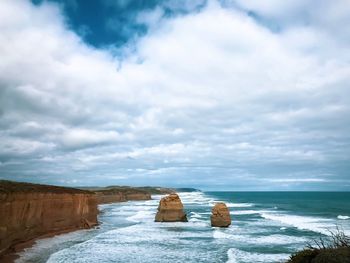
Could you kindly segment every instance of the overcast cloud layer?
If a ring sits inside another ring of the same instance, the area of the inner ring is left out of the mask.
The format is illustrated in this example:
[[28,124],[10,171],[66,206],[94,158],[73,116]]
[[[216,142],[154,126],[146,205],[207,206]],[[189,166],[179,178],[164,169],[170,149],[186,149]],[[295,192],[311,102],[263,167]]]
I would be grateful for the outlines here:
[[69,27],[61,5],[45,2],[39,5],[23,0],[3,0],[0,6],[0,178],[15,180],[68,185],[144,185],[191,186],[207,189],[257,190],[350,190],[350,6],[347,0],[317,1],[242,0],[232,1],[191,1],[192,5],[180,5],[187,11],[176,15],[167,15],[164,9],[177,9],[168,2],[137,14],[134,19],[147,28],[147,33],[121,46],[97,48],[84,42],[83,37]]

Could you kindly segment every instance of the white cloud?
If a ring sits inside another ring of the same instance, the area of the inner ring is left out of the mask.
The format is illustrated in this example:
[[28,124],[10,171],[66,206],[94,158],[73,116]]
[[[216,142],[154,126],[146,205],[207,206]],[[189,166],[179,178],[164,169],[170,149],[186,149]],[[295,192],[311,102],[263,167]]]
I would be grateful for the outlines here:
[[[319,6],[312,13],[302,1],[284,2],[238,1],[242,9],[253,10],[284,25],[281,31],[273,32],[266,25],[234,7],[226,8],[214,1],[200,11],[174,17],[164,17],[160,7],[151,12],[141,14],[139,18],[150,26],[148,34],[136,42],[135,52],[131,52],[127,45],[121,49],[123,56],[115,57],[109,49],[97,49],[86,44],[64,24],[65,19],[56,5],[46,3],[36,7],[28,1],[0,1],[0,138],[5,146],[0,149],[1,164],[18,159],[24,164],[5,171],[13,176],[26,168],[33,171],[42,165],[42,170],[57,170],[65,174],[84,172],[91,182],[123,178],[147,180],[149,174],[156,173],[168,178],[169,171],[186,183],[186,179],[199,184],[212,181],[212,176],[221,176],[230,183],[236,180],[252,180],[265,176],[277,166],[281,169],[275,176],[286,174],[290,164],[299,169],[333,169],[339,162],[348,161],[350,125],[348,120],[350,100],[349,82],[350,78],[349,53],[345,52],[343,30],[330,30],[340,21],[347,23],[349,15],[340,10],[340,1],[328,11],[329,18],[322,20]],[[292,22],[300,10],[304,10],[312,23],[307,25]],[[279,16],[290,13],[288,22]],[[33,154],[22,160],[21,153]],[[145,173],[143,179],[140,169],[154,172]],[[315,183],[326,179],[317,177]],[[196,9],[200,2],[189,8]],[[277,177],[270,182],[279,183]],[[266,173],[259,168],[265,166]]]
[[299,11],[304,8],[304,6],[309,2],[311,1],[299,0],[289,1],[269,0],[265,1],[253,0],[236,0],[237,3],[242,7],[248,10],[252,10],[269,17],[283,16],[293,14]]
[[[331,38],[336,38],[339,40],[344,41],[345,45],[349,42],[350,32],[349,27],[343,25],[348,25],[350,21],[349,13],[350,11],[350,6],[347,0],[337,0],[331,1],[325,0],[321,0],[316,3],[311,0],[299,0],[289,1],[269,0],[265,1],[253,0],[235,0],[234,2],[247,11],[252,11],[274,25],[283,29],[287,27],[293,28],[296,25],[307,28],[311,28],[322,31],[327,34]],[[300,39],[302,40],[303,35],[300,35]],[[229,0],[228,2],[233,2]]]
[[321,178],[291,178],[289,179],[272,179],[268,180],[271,182],[284,183],[308,183],[321,182],[325,182],[329,181]]
[[100,144],[108,143],[111,144],[116,141],[121,140],[122,136],[116,132],[112,131],[98,131],[83,129],[69,129],[63,134],[62,138],[62,142],[65,147],[70,148],[81,148],[85,147],[94,146]]

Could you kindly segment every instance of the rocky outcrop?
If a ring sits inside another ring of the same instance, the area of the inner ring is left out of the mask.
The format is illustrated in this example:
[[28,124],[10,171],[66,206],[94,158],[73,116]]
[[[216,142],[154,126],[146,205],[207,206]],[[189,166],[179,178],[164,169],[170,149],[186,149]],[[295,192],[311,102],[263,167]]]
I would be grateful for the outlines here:
[[67,230],[73,230],[83,228],[89,228],[97,224],[97,199],[95,194],[90,192],[76,189],[52,186],[23,183],[18,183],[6,181],[0,181],[0,255],[3,254],[12,247],[17,244],[31,240],[40,236]]
[[211,222],[211,226],[216,227],[228,227],[231,223],[231,219],[229,210],[225,203],[216,203],[214,207],[212,209]]
[[183,205],[178,195],[174,193],[162,198],[160,201],[155,219],[156,222],[187,222],[187,217],[183,209]]
[[151,187],[148,186],[144,187],[137,187],[137,189],[143,190],[153,195],[163,195],[167,194],[176,193],[176,189],[172,188],[158,187]]
[[119,186],[108,186],[104,187],[85,187],[80,189],[85,190],[94,191],[97,195],[98,203],[100,204],[107,203],[122,202],[129,201],[146,200],[150,200],[152,195],[162,195],[176,193],[176,191],[186,192],[190,192],[199,191],[199,190],[192,188],[180,188],[174,189],[176,188],[154,187],[149,186],[141,187]]

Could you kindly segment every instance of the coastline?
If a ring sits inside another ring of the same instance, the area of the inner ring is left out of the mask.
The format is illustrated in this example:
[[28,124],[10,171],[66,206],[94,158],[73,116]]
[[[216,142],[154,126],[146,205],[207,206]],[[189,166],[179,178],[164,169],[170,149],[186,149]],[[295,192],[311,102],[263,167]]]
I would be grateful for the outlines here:
[[[22,246],[27,247],[26,243],[46,235],[53,235],[62,231],[71,231],[77,229],[91,228],[93,226],[98,224],[97,219],[98,210],[96,194],[92,192],[73,188],[49,185],[36,184],[1,180],[0,185],[0,223],[0,256],[16,253]],[[5,256],[11,261],[12,256]]]
[[13,262],[18,258],[18,254],[25,249],[31,247],[37,240],[83,229],[89,229],[99,224],[97,217],[99,213],[98,205],[106,203],[118,203],[130,201],[147,200],[152,200],[151,194],[154,192],[160,192],[165,193],[174,190],[172,189],[150,187],[146,189],[125,186],[121,187],[117,186],[95,189],[84,189],[17,182],[0,180],[0,212],[3,216],[0,219],[0,258],[1,262]]
[[[9,248],[1,255],[0,256],[0,262],[3,263],[13,263],[18,259],[20,258],[20,253],[24,251],[25,249],[29,249],[35,245],[36,241],[43,239],[50,238],[61,235],[81,230],[86,230],[94,228],[99,226],[99,222],[88,228],[81,227],[75,228],[69,228],[55,231],[38,236],[31,239],[14,244]],[[149,199],[133,200],[114,201],[114,202],[103,203],[103,204],[120,203],[124,203],[129,201],[133,201],[152,200],[152,198]],[[98,215],[100,213],[99,209],[98,211]]]
[[[18,262],[46,262],[50,256],[53,262],[114,262],[113,259],[117,259],[121,262],[140,262],[134,259],[142,258],[144,262],[154,262],[154,253],[159,253],[158,259],[163,258],[170,261],[176,257],[183,259],[191,257],[193,263],[200,258],[204,262],[216,262],[212,259],[218,257],[217,262],[287,262],[291,254],[302,250],[309,238],[319,236],[323,229],[333,224],[330,218],[339,223],[336,214],[349,214],[349,209],[330,212],[326,219],[317,215],[317,211],[326,212],[316,201],[314,208],[318,211],[306,210],[304,214],[297,213],[302,210],[298,204],[300,199],[293,194],[288,195],[295,200],[286,204],[279,201],[274,194],[264,193],[265,198],[260,198],[258,202],[252,193],[246,194],[214,192],[209,194],[203,193],[179,193],[188,216],[188,223],[170,223],[162,224],[154,222],[154,218],[161,195],[152,195],[152,200],[146,201],[119,202],[99,206],[99,227],[88,231],[78,231],[57,236],[44,240],[25,244],[34,247],[21,253]],[[209,222],[212,205],[220,200],[226,202],[234,219],[232,226],[226,229],[211,228]],[[325,195],[322,200],[327,200],[326,205],[332,204]],[[280,222],[280,218],[288,218],[288,222]],[[274,215],[274,218],[265,218],[266,214]],[[304,225],[298,225],[299,219],[303,221]],[[308,204],[315,198],[309,197]],[[342,220],[346,227],[348,220]],[[321,196],[312,192],[311,196]],[[291,210],[290,204],[296,205]],[[208,251],[208,241],[211,245]],[[40,236],[43,238],[51,236]],[[310,212],[314,213],[313,217]]]
[[[5,263],[14,263],[15,261],[21,257],[18,255],[26,249],[30,248],[34,245],[35,245],[36,241],[47,238],[51,238],[56,236],[73,232],[80,230],[87,230],[87,228],[68,228],[63,230],[53,231],[53,232],[38,236],[32,239],[26,241],[20,242],[11,246],[4,254],[0,256],[0,262]],[[93,227],[97,227],[99,225],[98,224],[93,226]]]
[[[31,239],[14,244],[5,251],[0,257],[0,263],[15,263],[15,261],[21,258],[21,252],[31,248],[35,245],[37,241],[48,238],[52,238],[58,236],[74,232],[81,230],[86,230],[94,228],[99,226],[100,222],[99,221],[91,227],[85,228],[87,227],[69,228],[55,231],[38,236]],[[99,202],[98,205],[118,203],[126,203],[129,201],[145,201],[154,200],[150,193],[148,199],[144,198],[138,198],[132,199],[122,198],[122,200],[113,201],[111,202],[107,202],[103,203]],[[102,212],[98,209],[98,215]],[[163,192],[161,194],[165,194],[168,192]],[[120,196],[116,197],[119,198]],[[159,192],[156,193],[159,194]]]

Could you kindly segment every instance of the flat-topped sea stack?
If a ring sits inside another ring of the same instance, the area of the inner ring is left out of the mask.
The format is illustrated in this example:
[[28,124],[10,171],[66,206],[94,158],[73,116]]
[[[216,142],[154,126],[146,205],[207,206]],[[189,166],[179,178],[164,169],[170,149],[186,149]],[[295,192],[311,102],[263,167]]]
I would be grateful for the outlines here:
[[155,222],[187,222],[187,217],[183,209],[183,205],[178,195],[174,193],[171,194],[161,199],[158,207],[158,211],[155,218]]
[[84,228],[89,228],[97,224],[97,199],[95,194],[91,192],[72,188],[6,181],[0,181],[0,256],[10,250],[14,250],[13,248],[20,243],[45,235],[57,233],[63,231],[69,231]]
[[216,227],[229,227],[227,226],[231,225],[231,219],[229,210],[225,203],[219,202],[221,203],[216,203],[214,207],[212,209],[211,222],[211,226]]

